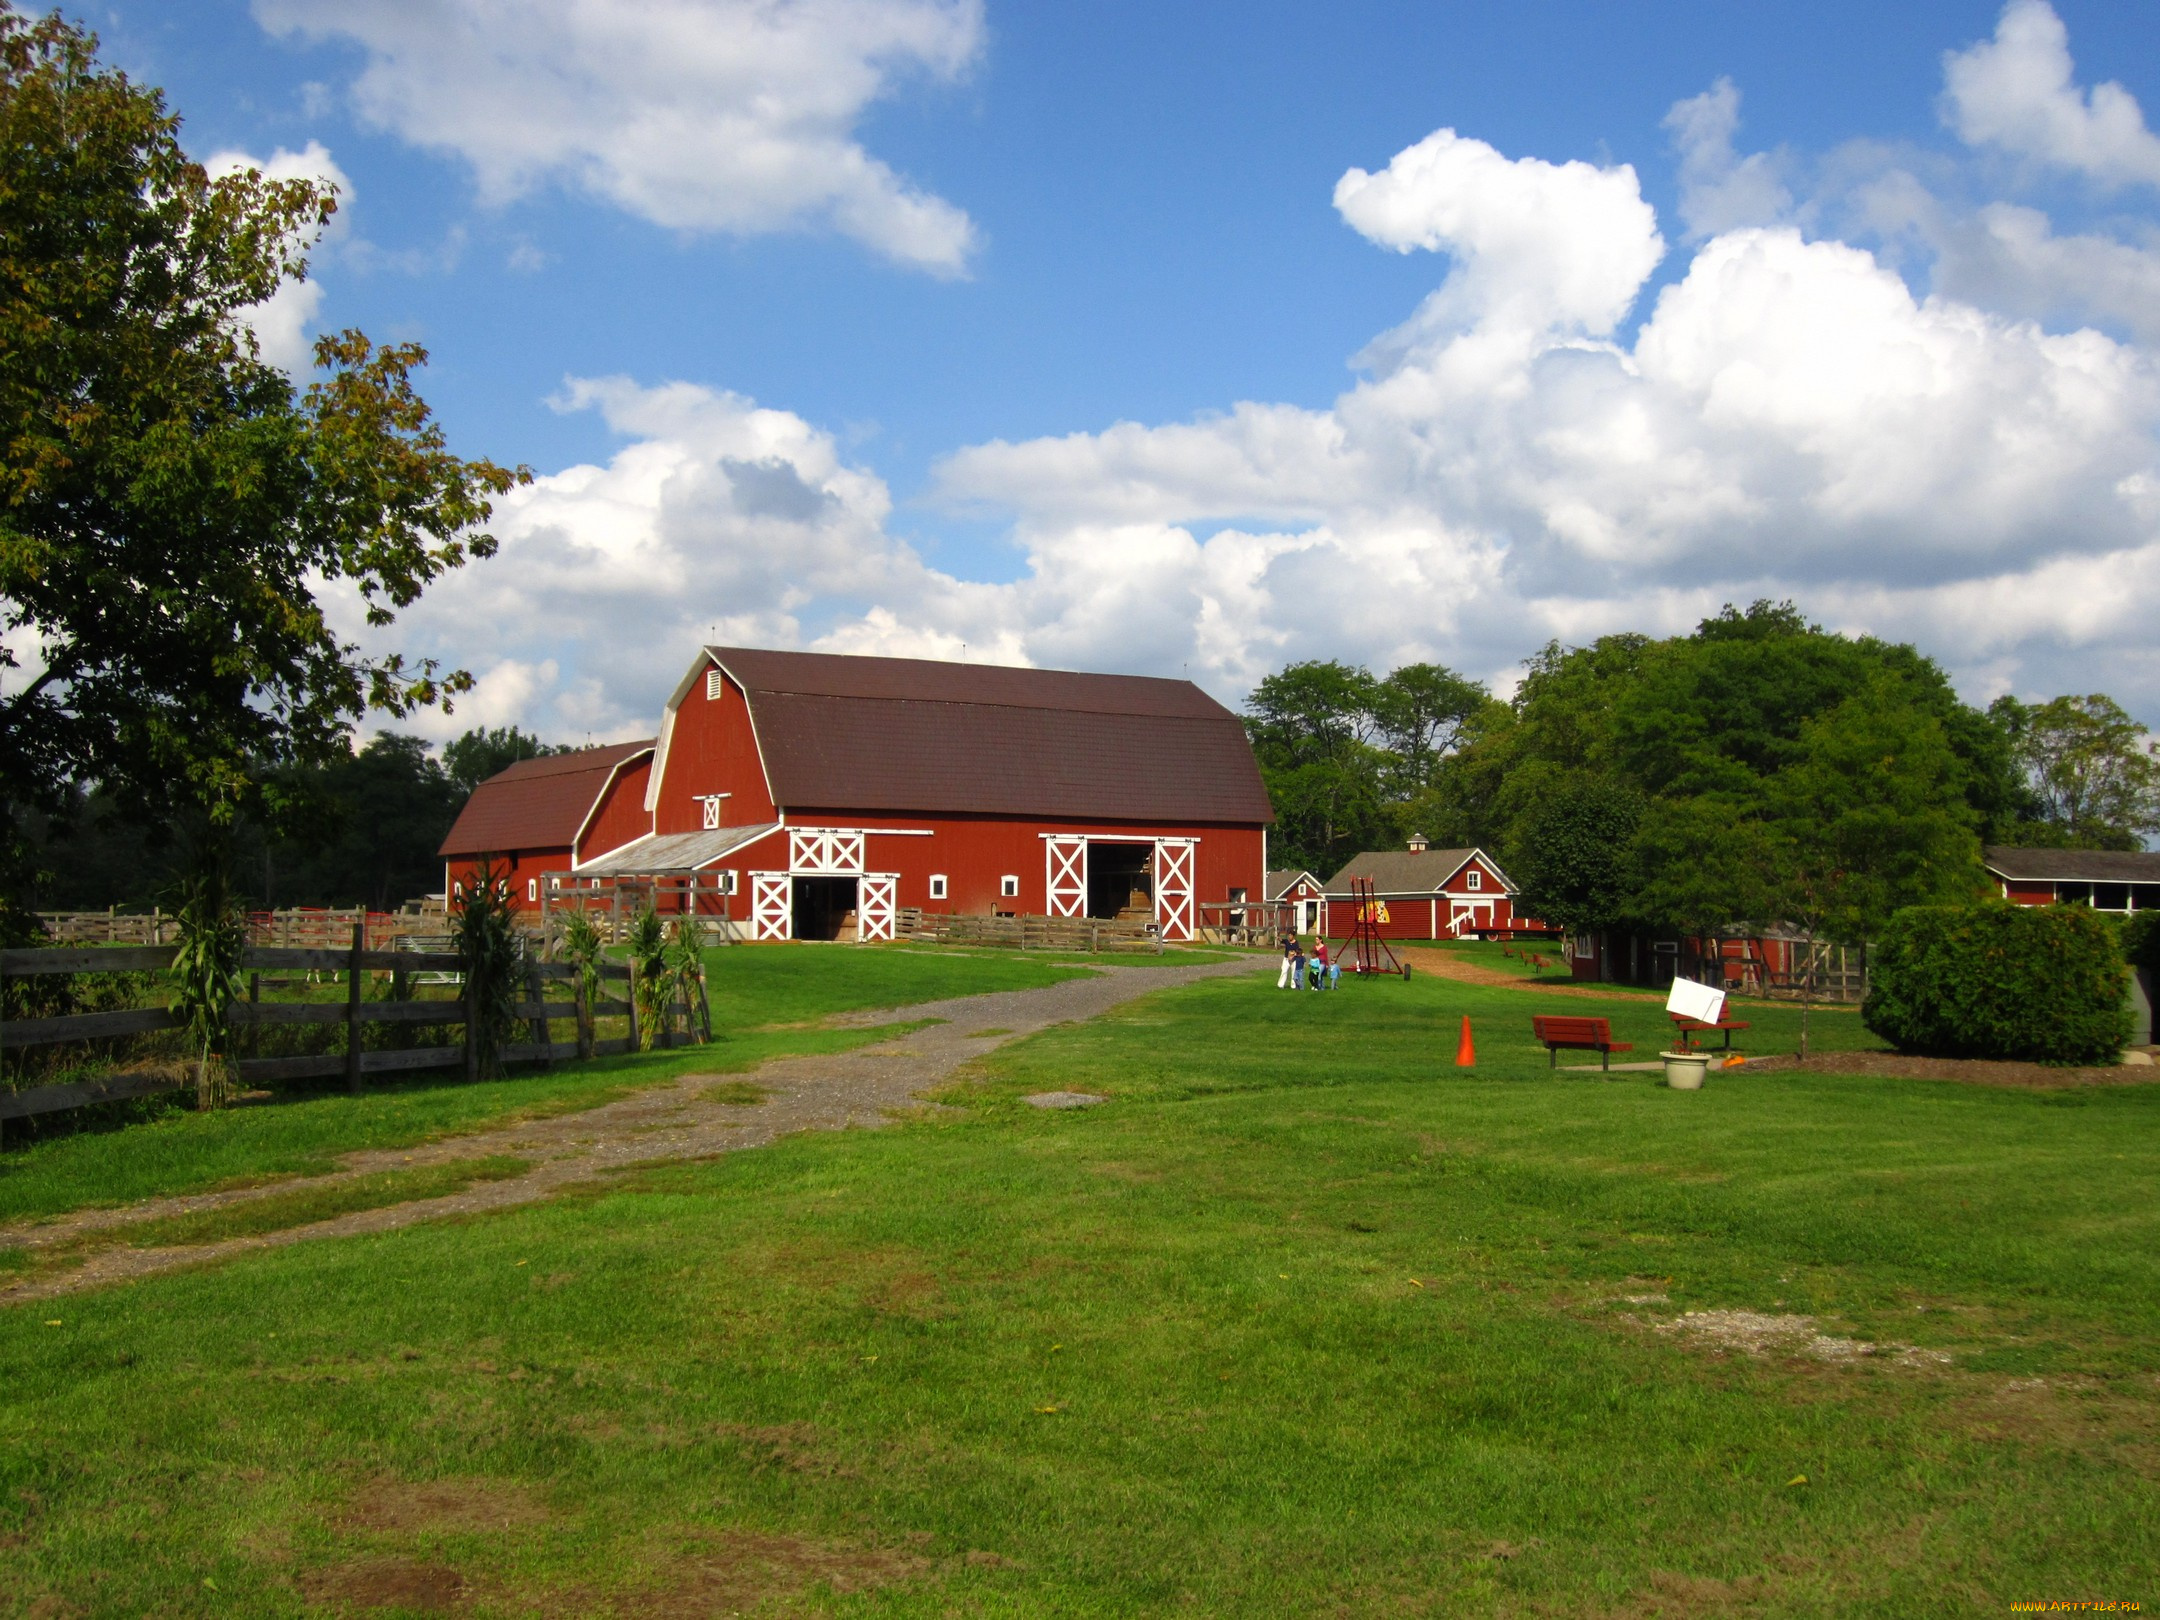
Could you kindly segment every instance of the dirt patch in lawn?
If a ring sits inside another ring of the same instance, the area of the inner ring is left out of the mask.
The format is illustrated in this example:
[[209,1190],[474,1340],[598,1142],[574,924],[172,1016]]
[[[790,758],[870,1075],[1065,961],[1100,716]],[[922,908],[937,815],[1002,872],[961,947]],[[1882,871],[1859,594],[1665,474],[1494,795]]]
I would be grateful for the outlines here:
[[420,1482],[386,1479],[374,1480],[357,1491],[340,1522],[344,1528],[376,1532],[413,1533],[469,1532],[509,1529],[543,1524],[552,1518],[550,1511],[522,1486],[477,1478],[451,1478]]
[[1743,1070],[1796,1068],[1817,1073],[1856,1074],[2013,1088],[2051,1090],[2078,1087],[2139,1085],[2160,1082],[2160,1066],[2061,1067],[2034,1063],[1916,1057],[1893,1053],[1863,1051],[1814,1056],[1802,1063],[1796,1059],[1772,1058],[1751,1061]]
[[691,1537],[674,1549],[644,1559],[644,1578],[602,1597],[587,1590],[555,1590],[532,1594],[538,1612],[547,1615],[607,1615],[655,1620],[708,1620],[712,1616],[753,1612],[819,1587],[836,1594],[860,1593],[900,1585],[933,1572],[929,1558],[898,1549],[747,1531],[729,1531]]
[[1830,1363],[1848,1363],[1872,1356],[1916,1366],[1941,1366],[1950,1362],[1949,1353],[1896,1343],[1879,1344],[1819,1332],[1813,1316],[1759,1313],[1743,1310],[1690,1311],[1679,1317],[1654,1324],[1658,1333],[1679,1338],[1693,1347],[1718,1352],[1736,1351],[1758,1357],[1774,1353],[1807,1355]]
[[466,1593],[466,1581],[460,1573],[445,1565],[392,1558],[350,1562],[303,1573],[298,1579],[300,1590],[312,1602],[348,1612],[389,1609],[428,1614],[448,1613],[457,1607]]

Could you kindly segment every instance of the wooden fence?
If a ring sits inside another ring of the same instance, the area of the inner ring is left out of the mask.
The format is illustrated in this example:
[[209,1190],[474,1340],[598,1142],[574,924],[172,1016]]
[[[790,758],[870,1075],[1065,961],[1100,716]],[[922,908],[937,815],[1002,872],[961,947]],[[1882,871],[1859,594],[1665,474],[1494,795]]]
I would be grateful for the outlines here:
[[[254,945],[333,950],[344,949],[355,926],[363,927],[369,949],[390,950],[401,938],[442,936],[448,927],[445,913],[410,909],[395,913],[372,912],[359,908],[333,909],[299,908],[248,914],[248,937]],[[54,944],[159,946],[178,942],[178,925],[173,915],[154,907],[150,913],[96,912],[46,912],[38,914]]]
[[1139,951],[1160,954],[1164,947],[1158,936],[1141,928],[1084,918],[1055,918],[1031,915],[987,916],[925,913],[907,909],[900,913],[898,931],[902,937],[944,943],[984,945],[1019,949],[1103,952]]
[[[238,1056],[235,1066],[243,1084],[342,1075],[356,1093],[367,1074],[462,1067],[468,1079],[477,1077],[477,1056],[465,999],[423,1000],[410,997],[414,975],[460,979],[461,960],[453,954],[370,949],[358,927],[344,950],[252,945],[242,959],[250,973],[249,998],[232,1005],[229,1023],[236,1032],[293,1025],[342,1025],[346,1033],[342,1051],[286,1057]],[[600,965],[601,993],[588,1006],[574,965],[529,960],[523,967],[525,998],[515,1010],[529,1038],[499,1048],[503,1061],[544,1063],[636,1051],[640,1037],[634,970],[626,964]],[[0,1021],[0,1052],[125,1038],[177,1029],[181,1021],[165,1006]],[[0,949],[0,980],[54,974],[163,972],[172,965],[173,946]],[[0,1093],[0,1121],[179,1089],[191,1082],[169,1069]],[[347,995],[339,1002],[265,1002],[259,999],[262,970],[343,974]],[[361,1033],[369,1025],[448,1027],[462,1032],[456,1045],[367,1049]],[[691,1007],[677,1000],[654,1045],[675,1046],[690,1041]],[[627,1038],[595,1039],[595,1020],[613,1015],[628,1018]],[[390,1000],[373,1001],[363,995],[368,977],[390,976]],[[575,1040],[552,1040],[550,1023],[574,1020]],[[572,1000],[547,1000],[568,983]],[[621,996],[608,995],[611,983],[624,986]]]

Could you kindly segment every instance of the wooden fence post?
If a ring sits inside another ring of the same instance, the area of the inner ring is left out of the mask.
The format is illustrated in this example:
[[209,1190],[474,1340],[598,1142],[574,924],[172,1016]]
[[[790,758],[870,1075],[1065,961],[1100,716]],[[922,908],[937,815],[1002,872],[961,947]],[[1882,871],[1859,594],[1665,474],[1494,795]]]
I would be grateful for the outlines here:
[[638,976],[637,963],[633,957],[627,961],[628,978],[627,982],[629,1046],[632,1054],[640,1050],[640,1034],[638,1008]]
[[[552,1065],[548,1020],[543,1010],[536,1010],[530,1021],[531,1038],[540,1048],[539,1061],[544,1067]],[[537,1008],[543,1003],[545,994],[537,963],[527,962],[526,985],[528,996]]]
[[463,1075],[467,1082],[477,1081],[479,1057],[477,1043],[476,1018],[475,976],[468,967],[463,976],[461,1005],[463,1016]]
[[574,981],[574,997],[576,1009],[576,1036],[579,1061],[590,1061],[594,1055],[595,1033],[594,1027],[595,1017],[584,972],[580,967]]
[[346,1029],[347,1043],[345,1074],[349,1093],[356,1096],[362,1091],[360,1011],[362,998],[363,956],[365,945],[365,922],[354,922],[349,963]]

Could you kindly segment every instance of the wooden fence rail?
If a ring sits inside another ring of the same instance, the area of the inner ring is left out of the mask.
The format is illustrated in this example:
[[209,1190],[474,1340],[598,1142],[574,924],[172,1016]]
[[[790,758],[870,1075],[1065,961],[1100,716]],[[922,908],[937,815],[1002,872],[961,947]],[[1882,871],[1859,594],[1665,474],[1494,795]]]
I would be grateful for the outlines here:
[[1141,928],[1084,918],[1054,918],[1034,915],[986,916],[905,912],[900,919],[902,936],[918,940],[1024,949],[1101,952],[1132,951],[1160,954],[1165,947],[1158,936]]
[[[356,1091],[364,1075],[462,1066],[471,1079],[478,1070],[465,999],[415,1000],[404,993],[413,973],[459,976],[460,959],[452,954],[369,948],[364,924],[353,924],[353,942],[343,949],[266,944],[247,947],[241,967],[251,974],[250,997],[229,1009],[229,1025],[236,1031],[279,1027],[344,1025],[343,1051],[284,1057],[239,1057],[234,1065],[241,1081],[254,1083],[344,1075]],[[531,1038],[499,1047],[504,1061],[552,1063],[563,1059],[623,1055],[639,1047],[635,975],[628,964],[599,964],[601,994],[587,1001],[581,984],[573,986],[571,1000],[548,1000],[547,992],[579,977],[571,963],[527,962],[521,970],[527,991],[512,1012]],[[145,1008],[0,1021],[0,1052],[122,1038],[177,1029],[181,1022],[168,1007]],[[173,945],[0,949],[0,980],[55,974],[163,972],[171,967]],[[0,1093],[0,1121],[181,1089],[188,1082],[167,1069]],[[258,1000],[261,970],[343,973],[349,993],[339,1002],[267,1002]],[[428,1026],[459,1030],[458,1045],[368,1049],[361,1033],[367,1025]],[[671,1047],[689,1043],[693,1008],[679,999],[655,1046]],[[599,1017],[628,1017],[628,1037],[598,1040],[593,1029]],[[361,992],[369,974],[391,976],[392,1000],[368,1001]],[[570,1042],[550,1039],[549,1024],[573,1020],[578,1037]]]

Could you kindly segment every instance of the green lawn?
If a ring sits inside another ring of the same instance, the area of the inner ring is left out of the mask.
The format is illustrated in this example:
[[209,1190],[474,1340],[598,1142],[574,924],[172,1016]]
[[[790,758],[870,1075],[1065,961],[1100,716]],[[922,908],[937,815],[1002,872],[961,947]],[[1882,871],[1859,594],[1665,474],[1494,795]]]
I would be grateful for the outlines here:
[[[922,1119],[618,1178],[587,1195],[466,1222],[308,1246],[0,1314],[0,1537],[11,1541],[0,1613],[255,1615],[446,1609],[477,1616],[780,1613],[911,1615],[1981,1615],[2030,1599],[2153,1599],[2160,1548],[2160,1086],[2043,1094],[1836,1076],[1743,1073],[1679,1094],[1642,1075],[1550,1074],[1526,1034],[1536,995],[1414,979],[1291,997],[1258,977],[1193,985],[994,1053]],[[1917,1347],[1921,1355],[1714,1354],[1683,1312],[1808,1313],[1824,1336]],[[1017,1095],[1054,1084],[1112,1097],[1084,1113],[1037,1113]],[[1451,1066],[1462,1013],[1478,1031],[1480,1067]],[[1658,1010],[1615,1000],[1613,1015],[1657,1039]],[[1818,1036],[1866,1041],[1851,1015],[1821,1015]]]
[[297,1175],[324,1174],[346,1152],[399,1147],[530,1117],[582,1110],[692,1069],[725,1072],[750,1068],[772,1056],[845,1050],[880,1037],[868,1031],[804,1028],[834,1013],[905,1005],[957,995],[1045,986],[1075,971],[1016,954],[911,952],[785,946],[739,946],[707,953],[715,1044],[524,1072],[474,1086],[441,1074],[371,1078],[366,1096],[355,1099],[338,1092],[294,1093],[277,1101],[204,1114],[177,1109],[151,1121],[13,1146],[0,1156],[0,1222]]

